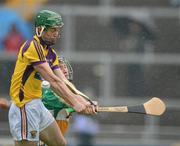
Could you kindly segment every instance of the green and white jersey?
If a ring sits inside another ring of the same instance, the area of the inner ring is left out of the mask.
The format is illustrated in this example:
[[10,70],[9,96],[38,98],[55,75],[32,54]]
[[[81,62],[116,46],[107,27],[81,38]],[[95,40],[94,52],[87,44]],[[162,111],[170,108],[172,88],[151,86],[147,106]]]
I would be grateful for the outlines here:
[[63,102],[62,98],[61,98],[55,93],[53,91],[50,87],[50,86],[49,82],[45,81],[43,81],[42,84],[42,101],[45,106],[48,110],[53,110],[54,112],[54,117],[56,118],[57,115],[60,110],[65,109],[67,109],[65,110],[69,113],[75,112],[73,111],[75,110],[69,107]]

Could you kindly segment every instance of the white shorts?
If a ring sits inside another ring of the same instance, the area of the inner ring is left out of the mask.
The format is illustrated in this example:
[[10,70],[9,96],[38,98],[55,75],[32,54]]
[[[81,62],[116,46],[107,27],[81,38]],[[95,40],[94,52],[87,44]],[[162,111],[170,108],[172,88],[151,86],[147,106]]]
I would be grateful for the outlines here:
[[39,141],[39,132],[40,132],[46,128],[55,120],[51,114],[45,107],[40,99],[35,99],[28,103],[24,106],[20,108],[18,107],[13,103],[11,105],[9,112],[9,120],[10,130],[14,140],[19,141],[23,140],[34,141]]

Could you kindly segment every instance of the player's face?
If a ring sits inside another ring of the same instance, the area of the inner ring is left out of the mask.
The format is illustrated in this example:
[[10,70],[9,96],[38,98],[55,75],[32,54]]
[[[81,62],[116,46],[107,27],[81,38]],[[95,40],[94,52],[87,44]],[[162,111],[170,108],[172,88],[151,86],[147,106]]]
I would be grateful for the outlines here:
[[69,78],[69,74],[67,66],[63,63],[60,63],[60,68],[67,79]]
[[55,27],[52,27],[48,29],[48,30],[43,32],[42,39],[50,45],[54,45],[56,42],[58,38],[60,38],[61,27],[57,27],[59,26]]

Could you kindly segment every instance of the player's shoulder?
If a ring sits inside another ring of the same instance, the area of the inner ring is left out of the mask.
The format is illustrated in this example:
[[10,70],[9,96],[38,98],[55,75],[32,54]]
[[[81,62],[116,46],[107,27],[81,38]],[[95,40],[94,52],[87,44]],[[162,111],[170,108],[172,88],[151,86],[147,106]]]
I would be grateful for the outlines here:
[[32,39],[28,39],[30,40],[27,40],[21,45],[20,50],[18,54],[21,56],[24,56],[24,52],[25,54],[26,52],[32,50],[29,48],[32,48]]
[[39,38],[36,36],[34,36],[32,40],[33,44],[32,42],[32,47],[35,48],[41,48],[41,44]]
[[38,41],[34,38],[36,37],[34,37],[30,39],[25,41],[22,46],[22,48],[21,46],[22,52],[30,51],[28,50],[32,49],[37,45],[39,45]]

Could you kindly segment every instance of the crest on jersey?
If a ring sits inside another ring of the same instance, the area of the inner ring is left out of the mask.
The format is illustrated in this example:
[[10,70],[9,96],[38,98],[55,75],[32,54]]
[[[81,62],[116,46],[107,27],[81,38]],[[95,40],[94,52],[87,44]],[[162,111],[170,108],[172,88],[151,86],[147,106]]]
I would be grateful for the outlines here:
[[36,137],[37,133],[38,132],[34,130],[34,131],[29,132],[31,133],[31,137],[34,138]]

